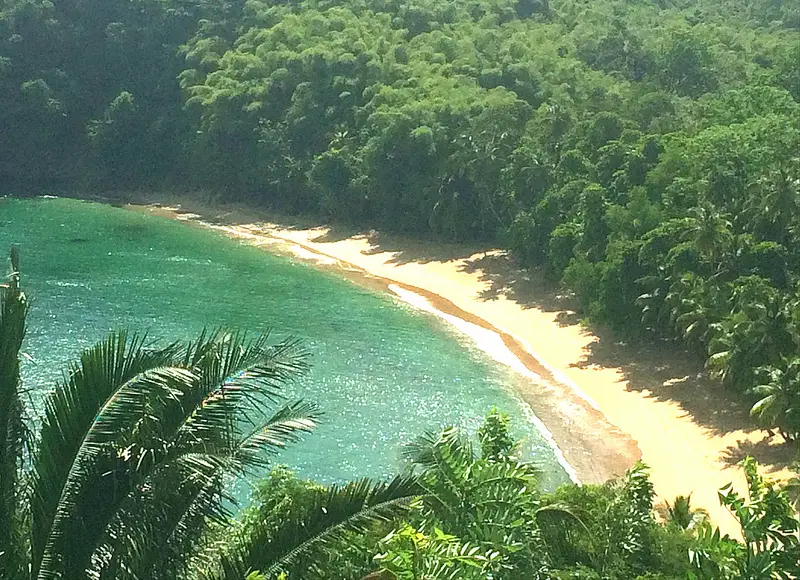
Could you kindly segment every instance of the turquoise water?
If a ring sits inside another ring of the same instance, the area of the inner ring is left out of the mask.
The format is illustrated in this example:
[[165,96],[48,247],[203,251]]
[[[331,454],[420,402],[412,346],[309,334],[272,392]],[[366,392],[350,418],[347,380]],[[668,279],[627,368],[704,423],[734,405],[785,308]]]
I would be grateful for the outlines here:
[[339,277],[198,228],[113,207],[74,200],[37,198],[25,200],[0,199],[0,252],[14,242],[21,246],[23,283],[32,305],[25,348],[36,363],[24,362],[23,377],[36,405],[59,377],[62,369],[80,350],[105,337],[109,331],[124,327],[145,331],[151,336],[172,340],[191,337],[204,327],[231,326],[261,333],[271,329],[275,338],[300,337],[311,354],[312,372],[286,390],[289,397],[315,400],[326,414],[323,424],[300,444],[282,453],[279,459],[303,475],[326,483],[363,476],[386,477],[401,468],[400,446],[426,430],[456,423],[474,431],[493,404],[509,413],[530,457],[541,464],[546,488],[568,479],[547,444],[531,423],[529,413],[513,392],[514,376],[491,361],[464,337],[430,315],[417,312],[387,295],[363,289]]

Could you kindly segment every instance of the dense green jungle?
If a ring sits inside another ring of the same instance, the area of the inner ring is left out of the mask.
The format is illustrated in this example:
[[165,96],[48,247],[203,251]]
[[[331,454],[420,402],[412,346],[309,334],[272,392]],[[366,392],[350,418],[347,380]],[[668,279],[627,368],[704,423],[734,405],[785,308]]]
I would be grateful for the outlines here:
[[[189,190],[262,209],[296,213],[419,237],[498,246],[572,290],[586,320],[627,336],[671,341],[701,357],[723,396],[747,400],[757,423],[795,447],[800,439],[800,2],[794,0],[291,0],[0,0],[0,195]],[[633,578],[790,579],[800,576],[800,526],[790,490],[765,482],[747,460],[748,498],[723,488],[719,498],[741,522],[742,538],[723,537],[686,498],[674,498],[656,518],[646,466],[636,466],[620,481],[540,492],[535,467],[520,460],[505,415],[492,411],[474,442],[457,428],[424,434],[407,451],[409,471],[386,483],[367,479],[333,487],[307,482],[281,467],[254,487],[252,504],[233,514],[226,493],[226,476],[264,466],[266,450],[278,451],[314,427],[320,410],[309,402],[281,400],[281,386],[307,366],[301,346],[221,330],[160,348],[121,332],[85,352],[68,371],[37,420],[30,420],[18,371],[27,307],[13,250],[12,267],[0,290],[0,579],[83,579],[423,579]]]

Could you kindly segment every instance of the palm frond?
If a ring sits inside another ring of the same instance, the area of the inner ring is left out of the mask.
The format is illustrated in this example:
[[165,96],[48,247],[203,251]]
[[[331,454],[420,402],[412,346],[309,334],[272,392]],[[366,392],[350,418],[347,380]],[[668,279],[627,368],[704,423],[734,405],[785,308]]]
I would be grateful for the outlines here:
[[[146,497],[159,474],[173,466],[179,476],[172,487],[206,500],[206,515],[212,515],[222,500],[222,492],[197,496],[201,489],[219,489],[224,474],[266,465],[266,451],[282,447],[313,427],[318,414],[314,405],[300,403],[284,406],[270,417],[265,413],[281,396],[280,387],[305,366],[295,342],[268,345],[265,336],[251,341],[242,333],[204,332],[198,340],[181,349],[171,345],[165,352],[166,365],[157,365],[151,356],[149,367],[120,384],[94,405],[91,421],[75,434],[80,436],[69,473],[63,483],[38,571],[40,579],[68,575],[99,565],[98,575],[110,568],[119,569],[127,553],[126,569],[136,569],[136,559],[149,550],[145,538],[158,536],[146,528],[152,524],[145,517],[138,523],[124,516],[141,497]],[[83,365],[71,373],[67,382],[53,395],[57,402],[49,407],[54,418],[61,419],[55,412],[76,412],[69,404],[77,382],[88,366],[84,356]],[[126,375],[110,363],[112,371],[98,374],[108,382]],[[180,517],[177,507],[170,517],[150,515],[162,523]],[[114,359],[117,343],[99,356]],[[184,515],[193,506],[181,503]],[[141,351],[138,341],[131,352]]]
[[316,404],[299,401],[284,406],[275,413],[264,425],[257,427],[246,433],[237,432],[228,438],[189,439],[179,446],[173,446],[174,459],[187,470],[187,477],[204,482],[212,481],[222,473],[243,474],[254,468],[264,468],[268,465],[269,454],[281,449],[288,443],[297,441],[303,432],[310,432],[316,424],[319,414]]
[[403,454],[406,458],[424,468],[436,467],[441,461],[436,457],[443,454],[456,459],[460,465],[466,466],[474,460],[475,454],[472,442],[468,436],[460,429],[453,427],[449,427],[440,432],[428,431],[419,436],[414,440],[406,445]]
[[434,455],[434,448],[441,434],[437,431],[429,430],[423,433],[407,444],[402,450],[402,454],[405,459],[424,468],[429,468],[436,465],[436,461]]
[[184,405],[192,410],[191,414],[182,417],[175,441],[188,445],[191,441],[206,441],[214,434],[227,434],[228,438],[239,431],[263,426],[276,403],[284,399],[283,391],[284,385],[307,370],[306,354],[296,341],[284,341],[273,345],[268,343],[268,334],[250,341],[244,333],[232,333],[219,330],[212,332],[204,332],[198,340],[188,345],[183,355],[183,364],[195,369],[201,380],[195,384],[193,391],[184,395]]
[[24,417],[24,410],[20,395],[20,377],[19,354],[24,336],[27,310],[27,302],[19,287],[19,251],[12,245],[11,254],[11,270],[7,284],[0,285],[0,577],[15,577],[23,571],[23,557],[18,548],[19,501],[22,491],[19,485],[19,474],[27,435]]
[[591,531],[582,518],[575,513],[571,506],[557,503],[539,507],[535,513],[536,521],[550,557],[563,562],[571,560],[576,561],[578,551],[576,537],[581,536],[585,538],[588,545],[594,546],[595,539]]
[[657,510],[667,522],[671,523],[683,529],[688,530],[696,528],[704,521],[708,519],[708,513],[703,508],[694,508],[691,503],[691,493],[687,496],[680,495],[675,497],[672,503],[665,501],[663,506],[657,506]]
[[127,496],[166,456],[160,419],[158,412],[164,401],[174,400],[196,380],[195,375],[185,370],[171,367],[158,367],[140,373],[122,385],[101,407],[86,433],[67,476],[55,513],[38,574],[43,578],[69,576],[81,573],[89,567],[92,552]]
[[266,403],[274,403],[283,399],[282,392],[287,383],[308,370],[307,354],[296,340],[287,340],[272,344],[268,332],[251,340],[244,332],[234,332],[218,329],[214,331],[204,331],[197,341],[188,344],[184,351],[182,365],[186,368],[195,368],[202,379],[196,394],[198,403],[214,392],[227,394],[217,399],[238,406],[244,411],[248,405],[258,410]]
[[465,487],[470,467],[475,461],[475,455],[471,441],[460,429],[450,427],[438,434],[426,433],[410,444],[406,450],[406,455],[426,469],[422,483],[426,491],[426,504],[443,519],[456,519],[466,493]]
[[302,577],[301,569],[308,569],[331,548],[350,532],[364,532],[376,523],[392,521],[405,513],[411,500],[422,491],[415,475],[400,475],[388,483],[377,483],[364,479],[341,486],[333,486],[318,493],[310,504],[299,506],[287,515],[278,531],[258,528],[246,541],[231,552],[221,557],[219,579],[240,579],[250,570],[262,570],[269,576],[281,570],[291,569]]
[[321,416],[321,412],[315,403],[300,400],[285,405],[279,409],[262,425],[258,425],[245,435],[243,435],[234,455],[241,465],[242,470],[252,467],[262,467],[266,466],[269,454],[273,454],[282,449],[288,444],[299,441],[303,433],[308,433],[313,430]]
[[44,553],[63,492],[74,463],[89,431],[106,401],[126,382],[149,369],[169,364],[176,353],[175,344],[159,349],[148,349],[144,338],[122,332],[112,335],[103,342],[83,352],[79,364],[72,366],[66,376],[46,401],[38,448],[33,462],[31,507],[32,513],[31,549],[32,555],[32,578],[38,575]]
[[165,421],[165,409],[171,405],[183,406],[182,398],[185,392],[193,387],[199,377],[189,370],[176,367],[158,367],[149,369],[134,377],[118,388],[99,410],[84,439],[83,448],[90,448],[114,442],[120,444],[136,442],[140,445],[144,442],[162,438],[173,431],[177,426]]
[[172,463],[156,471],[145,484],[137,487],[134,493],[129,494],[123,506],[117,511],[102,541],[93,553],[91,567],[92,577],[102,580],[163,580],[180,577],[191,561],[186,555],[196,552],[209,521],[222,525],[227,522],[229,515],[220,499],[224,496],[222,473],[219,469],[216,477],[208,477],[202,480],[190,477],[183,473],[180,464]]
[[162,462],[153,473],[128,495],[108,527],[105,540],[95,554],[94,561],[101,571],[99,578],[107,577],[117,579],[171,578],[188,563],[185,553],[202,539],[202,533],[211,522],[223,523],[229,515],[224,505],[235,505],[234,499],[225,493],[223,484],[226,474],[243,472],[248,468],[266,466],[266,451],[282,448],[286,443],[297,440],[299,431],[310,431],[315,424],[316,406],[310,403],[298,402],[281,407],[264,425],[244,435],[236,435],[231,439],[208,438],[188,441],[186,446],[172,446],[176,455],[172,461]]

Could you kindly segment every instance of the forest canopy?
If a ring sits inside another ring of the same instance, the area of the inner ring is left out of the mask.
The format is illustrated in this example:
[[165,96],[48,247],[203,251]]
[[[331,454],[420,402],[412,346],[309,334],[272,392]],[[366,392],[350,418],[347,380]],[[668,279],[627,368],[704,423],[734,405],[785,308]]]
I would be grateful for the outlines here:
[[1,0],[0,23],[0,193],[21,194],[51,190],[160,188],[171,186],[211,188],[230,199],[281,211],[306,212],[414,235],[502,244],[527,266],[540,267],[575,291],[588,318],[628,332],[647,332],[677,340],[702,356],[718,381],[751,397],[755,418],[793,440],[800,431],[800,3],[777,0],[308,0],[300,2],[181,0]]

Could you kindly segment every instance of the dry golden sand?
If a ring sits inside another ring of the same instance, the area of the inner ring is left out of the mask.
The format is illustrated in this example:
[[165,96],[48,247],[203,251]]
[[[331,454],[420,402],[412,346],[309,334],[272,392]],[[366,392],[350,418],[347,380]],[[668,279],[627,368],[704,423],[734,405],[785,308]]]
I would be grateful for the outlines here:
[[627,345],[594,334],[578,323],[561,298],[534,274],[517,269],[504,252],[395,238],[373,232],[354,233],[257,215],[253,210],[212,208],[185,201],[179,207],[133,206],[137,210],[204,224],[277,253],[286,253],[336,271],[356,282],[390,290],[393,285],[424,297],[435,309],[497,333],[507,348],[537,377],[535,381],[520,376],[519,391],[552,435],[580,481],[592,484],[620,474],[640,458],[649,466],[656,492],[662,500],[692,493],[692,503],[707,510],[722,531],[738,537],[740,532],[734,518],[718,504],[717,490],[732,480],[737,489],[744,490],[744,479],[737,463],[748,453],[760,461],[765,472],[776,478],[787,477],[791,452],[779,437],[770,438],[752,427],[746,409],[701,377],[702,366],[668,345]]

